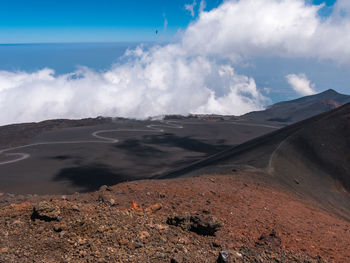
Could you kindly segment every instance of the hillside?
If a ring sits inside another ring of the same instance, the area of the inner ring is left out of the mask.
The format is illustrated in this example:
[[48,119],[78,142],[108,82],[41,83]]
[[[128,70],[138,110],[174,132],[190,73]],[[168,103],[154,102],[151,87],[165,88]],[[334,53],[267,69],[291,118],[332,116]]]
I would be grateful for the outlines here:
[[280,102],[273,105],[262,111],[257,111],[248,113],[240,117],[241,120],[245,120],[261,122],[271,122],[288,124],[297,122],[328,111],[336,108],[346,103],[350,102],[350,96],[348,95],[341,94],[331,89],[330,89],[321,93],[289,101]]
[[299,195],[316,201],[326,209],[350,218],[350,179],[349,175],[350,169],[350,103],[339,108],[284,128],[232,148],[190,165],[159,176],[161,178],[171,178],[181,176],[218,173],[230,174],[240,171],[257,171],[261,173],[260,177],[264,180],[276,182],[282,187]]

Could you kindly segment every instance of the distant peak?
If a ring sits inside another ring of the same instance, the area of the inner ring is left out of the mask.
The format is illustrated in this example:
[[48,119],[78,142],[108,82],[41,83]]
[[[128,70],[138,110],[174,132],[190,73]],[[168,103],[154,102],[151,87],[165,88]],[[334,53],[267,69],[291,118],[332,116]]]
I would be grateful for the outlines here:
[[325,91],[320,94],[340,94],[338,92],[332,89],[329,89]]

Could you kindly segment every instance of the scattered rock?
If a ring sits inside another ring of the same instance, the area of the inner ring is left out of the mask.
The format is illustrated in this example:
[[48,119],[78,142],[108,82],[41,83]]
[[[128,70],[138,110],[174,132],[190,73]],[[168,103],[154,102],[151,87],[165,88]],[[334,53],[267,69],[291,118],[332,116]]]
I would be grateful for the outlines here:
[[157,204],[152,205],[147,208],[146,207],[146,212],[153,213],[154,213],[162,208],[162,205],[158,203],[155,203]]
[[190,240],[186,237],[181,237],[178,241],[179,245],[180,244],[188,245],[190,242]]
[[149,232],[145,231],[141,231],[143,232],[140,232],[139,237],[142,241],[143,240],[149,237],[150,237],[150,236]]
[[58,233],[61,232],[62,232],[63,229],[61,225],[55,224],[53,228],[54,231]]
[[222,227],[222,223],[218,221],[215,217],[211,216],[205,216],[198,214],[190,217],[191,224],[190,231],[194,232],[200,235],[209,236],[214,236],[216,231],[218,230]]
[[9,249],[8,247],[4,247],[0,249],[0,253],[7,253]]
[[241,253],[234,251],[229,251],[225,250],[227,251],[220,251],[219,254],[217,261],[217,263],[226,263],[243,262],[240,260],[244,257],[243,256]]
[[215,232],[216,232],[222,227],[222,223],[212,216],[205,216],[198,213],[193,215],[191,215],[187,213],[180,215],[176,215],[172,217],[168,217],[167,222],[167,224],[181,227],[184,230],[191,231],[204,236],[215,236]]
[[259,237],[257,242],[255,243],[257,247],[258,246],[272,248],[279,248],[281,245],[281,239],[273,229],[272,232],[269,234],[263,234]]
[[65,231],[61,231],[60,233],[59,231],[59,236],[60,238],[64,238],[67,232]]
[[86,240],[81,238],[78,238],[78,241],[77,241],[79,245],[83,245],[86,244]]
[[213,242],[212,245],[214,248],[220,248],[221,246],[219,243],[215,242]]
[[[190,178],[188,185],[177,185],[170,181],[168,191],[166,187],[152,188],[135,187],[134,195],[128,195],[128,190],[124,196],[116,193],[117,188],[128,189],[124,184],[113,187],[113,192],[103,191],[85,194],[78,196],[68,195],[69,201],[59,195],[54,199],[43,204],[38,202],[49,199],[53,196],[34,197],[28,198],[28,203],[19,203],[17,194],[11,205],[0,203],[2,210],[0,214],[0,262],[162,262],[173,262],[177,263],[194,262],[261,262],[317,262],[322,263],[321,258],[310,258],[308,253],[315,251],[330,262],[334,257],[334,262],[349,262],[339,259],[347,255],[345,242],[341,243],[345,249],[339,250],[328,247],[323,243],[306,243],[299,246],[291,246],[291,252],[279,246],[280,240],[276,232],[271,230],[271,218],[265,221],[256,214],[251,214],[252,220],[246,221],[246,211],[241,212],[240,205],[246,208],[250,203],[254,207],[250,194],[255,191],[255,183],[251,183],[249,192],[233,191],[247,187],[244,183],[239,181],[231,186],[220,177],[215,179],[218,184],[214,186],[209,180],[203,180],[209,188],[202,187]],[[285,233],[301,232],[298,238],[306,239],[303,233],[309,234],[306,227],[312,224],[318,215],[316,211],[310,219],[311,224],[299,225],[295,228],[287,229],[283,236],[287,245],[291,238],[296,245],[294,234],[289,238]],[[335,219],[326,225],[338,231],[333,234],[339,234],[338,241],[349,233],[349,225]],[[27,222],[34,205],[36,215],[32,217],[50,219],[48,223],[38,220]],[[222,230],[218,231],[222,224],[210,215],[214,215],[223,222],[232,222],[232,216],[235,216],[234,224],[230,224]],[[136,199],[140,204],[135,203],[132,209],[128,209],[131,201]],[[166,193],[166,199],[159,199],[158,193]],[[102,197],[103,203],[96,202],[99,193]],[[290,222],[287,213],[287,221],[278,221],[277,225],[286,222]],[[246,232],[235,231],[236,227],[240,229],[246,228]],[[48,209],[62,211],[56,214]],[[57,222],[62,214],[65,220]],[[189,213],[173,212],[168,211],[177,211],[189,211]],[[322,235],[312,228],[313,234]],[[257,229],[265,230],[256,235]],[[255,207],[263,207],[264,201]],[[253,233],[248,229],[254,226]],[[7,198],[6,193],[0,200]],[[326,248],[323,252],[319,247]],[[221,194],[224,199],[218,199]],[[186,189],[185,194],[180,191]],[[276,198],[277,204],[281,201]],[[268,206],[272,210],[274,206]],[[230,177],[230,181],[235,179]],[[119,193],[124,193],[121,189]],[[209,191],[214,191],[215,195]]]
[[108,198],[105,194],[101,193],[98,195],[97,201],[101,203],[102,203],[108,200]]
[[43,232],[44,231],[44,227],[41,226],[37,228],[37,231],[39,234]]
[[228,251],[220,251],[219,254],[219,256],[217,260],[217,263],[226,263],[230,262],[230,252]]
[[122,246],[126,246],[129,242],[129,240],[125,238],[123,238],[119,240],[119,245]]
[[73,211],[80,212],[80,210],[78,206],[77,205],[73,205],[72,208]]
[[50,221],[55,221],[53,220],[59,221],[61,218],[60,214],[61,214],[59,207],[53,203],[51,202],[43,201],[38,204],[39,205],[34,206],[32,216],[31,215],[32,220],[38,219],[41,220],[49,222]]
[[99,189],[101,191],[112,191],[112,188],[111,187],[106,185],[102,185]]
[[156,224],[152,227],[160,231],[164,231],[168,230],[168,226],[166,225],[158,224]]
[[111,199],[109,199],[108,203],[110,206],[114,206],[115,205],[115,201],[112,197]]
[[184,261],[184,259],[182,255],[176,254],[178,255],[173,256],[170,261],[170,263],[183,263]]
[[167,222],[165,222],[169,225],[177,226],[182,228],[184,230],[189,230],[189,226],[190,218],[191,217],[189,213],[185,213],[180,215],[176,215],[167,218]]
[[9,199],[10,197],[10,199],[15,197],[15,195],[16,194],[8,193],[6,194]]
[[32,205],[30,204],[32,203],[26,202],[22,202],[24,203],[16,204],[11,204],[10,206],[13,208],[18,210],[26,208]]
[[107,190],[108,186],[106,185],[102,185],[99,189],[101,191],[103,191]]
[[135,250],[136,249],[141,248],[143,247],[143,243],[139,242],[136,242],[134,245]]
[[162,198],[162,199],[166,197],[166,194],[164,193],[158,193],[158,198]]

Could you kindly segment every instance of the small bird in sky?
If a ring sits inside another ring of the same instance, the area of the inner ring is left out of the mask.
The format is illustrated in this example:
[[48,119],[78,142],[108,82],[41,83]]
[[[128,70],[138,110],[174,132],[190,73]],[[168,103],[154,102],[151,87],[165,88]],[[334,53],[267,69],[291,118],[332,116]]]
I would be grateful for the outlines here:
[[158,30],[155,31],[156,35],[158,34]]

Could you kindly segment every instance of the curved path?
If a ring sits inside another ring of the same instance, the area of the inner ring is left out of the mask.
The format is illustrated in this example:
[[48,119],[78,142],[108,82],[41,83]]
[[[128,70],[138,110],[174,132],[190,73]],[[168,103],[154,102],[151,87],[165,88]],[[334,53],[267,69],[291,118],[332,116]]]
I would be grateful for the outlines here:
[[292,133],[292,134],[288,136],[280,142],[273,152],[272,152],[270,156],[268,165],[266,169],[269,174],[272,175],[273,175],[274,171],[274,167],[273,164],[274,160],[276,157],[278,153],[284,144],[286,144],[290,138],[292,138],[295,134],[296,133]]
[[[18,162],[30,158],[30,154],[24,153],[7,153],[9,152],[32,147],[37,146],[47,145],[70,144],[93,143],[99,143],[112,144],[120,142],[118,139],[101,135],[100,134],[111,132],[121,132],[125,131],[132,132],[158,132],[163,133],[165,128],[182,129],[183,126],[173,121],[160,121],[160,124],[151,124],[146,126],[147,129],[114,129],[102,130],[94,131],[91,135],[95,138],[100,140],[87,140],[65,141],[54,141],[34,143],[21,146],[4,149],[0,151],[0,156],[4,155],[8,157],[18,157],[11,160],[0,162],[0,165],[10,164]],[[248,123],[234,121],[230,121],[232,124],[245,126],[264,127],[268,128],[277,129],[282,128],[276,126],[260,124]],[[185,123],[190,124],[197,124],[199,123],[187,122]]]
[[163,128],[167,128],[182,129],[183,126],[171,121],[167,121],[159,124],[153,124],[145,126],[149,129],[119,129],[99,130],[92,133],[91,135],[96,138],[101,140],[94,140],[60,141],[42,142],[36,143],[15,147],[0,150],[0,156],[4,154],[4,155],[8,157],[17,156],[17,158],[11,160],[0,162],[0,165],[15,163],[29,158],[31,154],[23,153],[6,153],[8,152],[27,148],[37,146],[47,145],[70,144],[93,143],[101,143],[112,144],[120,142],[118,139],[100,135],[101,133],[116,132],[126,131],[133,132],[161,132],[159,133],[165,132]]

